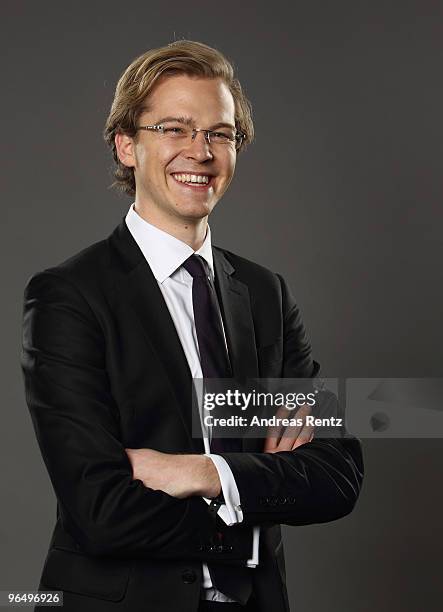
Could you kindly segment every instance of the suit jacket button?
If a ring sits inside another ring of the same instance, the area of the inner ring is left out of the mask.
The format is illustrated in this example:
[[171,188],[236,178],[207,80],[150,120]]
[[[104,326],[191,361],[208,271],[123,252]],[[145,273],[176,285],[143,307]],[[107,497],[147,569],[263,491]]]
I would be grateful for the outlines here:
[[271,506],[273,506],[277,505],[278,501],[277,503],[277,498],[275,497],[271,497],[269,502]]
[[218,545],[216,548],[216,551],[220,553],[224,552],[225,548],[226,547],[222,545]]
[[291,504],[295,504],[296,502],[296,501],[295,497],[291,496],[289,497],[288,498],[288,503]]
[[195,572],[192,570],[184,570],[182,573],[182,579],[185,584],[190,584],[194,583],[197,577]]
[[228,552],[232,552],[233,548],[233,546],[231,545],[227,545],[226,544],[225,549]]
[[288,500],[287,499],[286,497],[280,497],[279,499],[279,503],[283,505],[284,504],[286,504]]

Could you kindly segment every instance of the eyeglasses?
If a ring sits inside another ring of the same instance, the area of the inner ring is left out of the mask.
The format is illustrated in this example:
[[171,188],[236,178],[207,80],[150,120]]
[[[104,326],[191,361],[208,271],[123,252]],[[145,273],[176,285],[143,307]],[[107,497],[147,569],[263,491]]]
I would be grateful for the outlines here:
[[235,147],[236,150],[239,150],[246,135],[239,131],[235,132],[228,128],[222,128],[214,130],[195,128],[177,123],[171,124],[163,124],[142,126],[138,126],[135,130],[151,130],[161,134],[163,138],[169,142],[174,142],[178,144],[185,145],[189,144],[195,139],[197,132],[203,132],[205,139],[208,144]]

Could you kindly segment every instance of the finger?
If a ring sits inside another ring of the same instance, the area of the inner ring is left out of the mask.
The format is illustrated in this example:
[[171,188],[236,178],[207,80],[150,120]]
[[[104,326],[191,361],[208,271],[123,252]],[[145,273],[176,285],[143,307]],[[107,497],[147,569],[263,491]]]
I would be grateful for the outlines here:
[[312,440],[313,436],[313,431],[314,427],[305,425],[297,438],[294,443],[292,447],[292,450],[304,444],[308,443]]
[[302,405],[297,411],[294,416],[300,424],[288,426],[285,430],[280,441],[278,446],[278,450],[292,450],[305,426],[306,420],[306,416],[312,411],[308,405]]
[[275,452],[277,448],[278,444],[278,439],[276,438],[268,438],[267,436],[264,443],[263,452],[270,453]]
[[269,427],[267,431],[267,435],[264,444],[264,452],[273,452],[277,448],[279,441],[281,437],[281,427]]
[[284,406],[279,408],[275,414],[278,419],[286,419],[296,418],[301,421],[301,425],[277,426],[268,428],[269,436],[265,442],[264,452],[275,452],[292,450],[297,447],[308,442],[312,429],[311,425],[300,438],[300,436],[306,425],[306,416],[311,413],[311,408],[307,405],[302,405],[294,415],[294,411]]
[[281,428],[280,434],[278,436],[268,437],[265,440],[264,448],[264,452],[275,452],[282,449],[279,448],[284,435],[284,428]]
[[[264,445],[264,452],[275,452],[285,429],[282,425],[277,425],[268,427],[267,434]],[[275,414],[278,419],[288,418],[290,411],[284,406],[279,407]]]
[[295,426],[290,426],[286,427],[283,433],[281,438],[278,443],[276,451],[280,451],[291,450],[294,444],[298,438],[303,428],[303,425],[299,426],[293,425]]

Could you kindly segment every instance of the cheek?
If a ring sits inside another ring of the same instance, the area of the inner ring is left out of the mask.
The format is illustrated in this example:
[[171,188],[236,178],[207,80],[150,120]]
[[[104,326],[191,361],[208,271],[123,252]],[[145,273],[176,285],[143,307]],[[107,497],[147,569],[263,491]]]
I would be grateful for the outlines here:
[[165,174],[165,169],[170,162],[172,155],[166,151],[161,152],[154,150],[147,150],[143,148],[138,149],[140,150],[136,150],[136,167],[143,172],[146,173],[152,177]]
[[170,170],[174,167],[170,164],[176,159],[177,155],[176,152],[166,150],[158,153],[153,161],[153,165],[155,166],[155,173],[160,181],[167,183],[169,177],[168,177]]
[[135,151],[136,170],[139,171],[141,176],[147,172],[149,172],[150,166],[150,159],[151,159],[149,155],[145,149],[141,147]]
[[230,182],[233,176],[235,170],[236,162],[236,155],[234,154],[235,155],[230,155],[226,160],[223,169],[223,173],[224,177],[227,182]]

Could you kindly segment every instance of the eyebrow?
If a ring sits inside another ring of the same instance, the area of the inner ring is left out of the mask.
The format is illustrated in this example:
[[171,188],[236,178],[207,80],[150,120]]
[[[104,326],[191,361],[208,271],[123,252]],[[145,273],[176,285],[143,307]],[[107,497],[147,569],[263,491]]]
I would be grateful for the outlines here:
[[[160,125],[164,123],[173,121],[187,125],[192,126],[196,123],[191,117],[182,116],[176,117],[171,116],[167,116],[160,119],[155,122],[156,125]],[[217,128],[224,127],[229,128],[236,131],[236,127],[231,124],[223,122],[219,122],[214,124],[208,129],[213,130]]]

